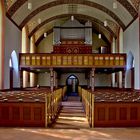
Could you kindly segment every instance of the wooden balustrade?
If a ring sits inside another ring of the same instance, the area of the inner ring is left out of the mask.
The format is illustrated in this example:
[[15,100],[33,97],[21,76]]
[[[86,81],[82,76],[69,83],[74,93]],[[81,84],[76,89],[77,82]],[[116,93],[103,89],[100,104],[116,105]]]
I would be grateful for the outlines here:
[[46,98],[45,105],[45,126],[47,127],[55,120],[57,116],[61,105],[60,104],[63,97],[63,95],[66,91],[66,87],[59,89],[54,91],[54,92],[47,95],[46,94],[45,100]]
[[41,53],[35,54],[25,53],[21,53],[20,56],[20,66],[21,68],[28,67],[72,67],[94,67],[112,67],[116,68],[118,67],[122,68],[125,67],[126,63],[126,54],[75,54],[77,55],[71,54],[53,54]]
[[78,91],[80,96],[81,96],[83,105],[84,105],[84,107],[87,119],[89,123],[90,127],[92,127],[93,129],[94,125],[94,95],[90,92],[80,87],[78,87]]

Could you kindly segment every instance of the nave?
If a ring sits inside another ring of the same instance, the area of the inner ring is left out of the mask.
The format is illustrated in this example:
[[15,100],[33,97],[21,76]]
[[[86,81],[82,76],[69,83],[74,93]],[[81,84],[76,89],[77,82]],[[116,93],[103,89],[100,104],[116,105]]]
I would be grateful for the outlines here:
[[104,127],[136,127],[140,126],[140,108],[139,104],[140,100],[140,92],[131,90],[110,88],[95,88],[95,91],[93,92],[89,89],[78,87],[78,93],[68,93],[66,87],[56,89],[52,94],[50,88],[45,88],[39,87],[41,88],[35,88],[31,89],[31,88],[25,90],[3,91],[0,92],[0,126],[27,127],[39,127],[60,128],[64,128],[68,129],[75,128],[73,129]]
[[[127,128],[123,127],[123,128],[118,127],[112,128],[107,128],[107,129],[100,127],[90,128],[86,117],[86,112],[85,114],[83,103],[81,102],[81,98],[76,94],[71,93],[73,94],[68,96],[64,96],[62,101],[61,104],[60,110],[57,112],[59,113],[56,119],[53,124],[50,125],[48,129],[43,126],[37,127],[27,127],[23,126],[19,128],[17,124],[16,127],[0,127],[0,139],[3,140],[7,140],[12,139],[17,140],[21,139],[26,139],[35,140],[33,139],[42,140],[46,140],[46,138],[50,140],[84,140],[82,139],[90,140],[94,138],[94,140],[113,140],[111,139],[120,140],[139,140],[139,134],[140,128],[133,127]],[[43,90],[40,86],[40,89],[27,89],[23,91],[8,91],[0,92],[0,111],[2,111],[2,109],[3,103],[6,108],[6,104],[11,103],[11,109],[12,107],[12,102],[15,102],[16,99],[18,103],[18,107],[20,106],[22,102],[26,102],[26,108],[32,105],[27,103],[27,99],[30,99],[32,96],[32,100],[37,98],[39,99],[34,102],[41,104],[42,94],[43,96],[47,89],[48,94],[49,93],[49,89],[47,88],[43,88]],[[127,98],[127,97],[135,99],[133,102],[135,103],[139,102],[140,97],[140,93],[132,91],[127,91],[116,89],[96,89],[95,91],[97,102],[99,102],[99,100],[105,100],[105,98],[111,98],[110,101],[112,98],[114,94],[114,93],[123,97],[123,98]],[[26,111],[26,117],[24,116],[25,120],[30,118],[29,114]],[[5,113],[6,116],[6,112],[1,112],[4,114],[0,114],[0,120]],[[15,114],[11,116],[10,116],[9,120],[10,119],[15,116]],[[38,118],[39,120],[39,117],[36,113],[36,119]],[[5,120],[8,121],[8,117],[7,119],[5,115]],[[17,113],[16,119],[18,118],[18,114]],[[27,122],[31,125],[30,121]],[[21,98],[23,99],[21,102]],[[122,101],[118,101],[121,102],[122,104]],[[139,109],[138,112],[140,112]],[[103,102],[105,101],[100,101]]]

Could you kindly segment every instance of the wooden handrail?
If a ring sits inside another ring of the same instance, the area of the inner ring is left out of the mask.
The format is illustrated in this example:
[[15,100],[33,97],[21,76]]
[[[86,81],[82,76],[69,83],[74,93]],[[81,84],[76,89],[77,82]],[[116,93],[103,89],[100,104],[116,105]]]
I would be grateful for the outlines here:
[[94,126],[94,94],[93,94],[87,90],[84,89],[80,87],[78,87],[78,92],[81,98],[82,98],[82,102],[84,107],[87,119],[91,128],[95,127]]
[[48,127],[51,123],[52,125],[52,123],[56,118],[60,109],[60,104],[62,100],[63,96],[64,95],[66,91],[66,87],[64,87],[56,90],[52,93],[47,94],[45,97],[45,126]]
[[104,67],[109,68],[125,68],[126,64],[126,54],[59,54],[41,53],[33,53],[35,54],[27,53],[20,53],[19,57],[20,61],[20,65],[21,69],[23,67],[95,67],[100,68]]

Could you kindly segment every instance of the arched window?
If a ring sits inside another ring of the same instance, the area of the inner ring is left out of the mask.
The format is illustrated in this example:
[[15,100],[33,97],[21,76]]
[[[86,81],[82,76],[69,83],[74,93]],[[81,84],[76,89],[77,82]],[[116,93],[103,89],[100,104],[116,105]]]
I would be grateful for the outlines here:
[[9,60],[9,64],[10,68],[12,68],[11,78],[13,74],[13,87],[19,87],[20,85],[19,79],[20,79],[19,75],[19,71],[18,60],[17,54],[15,50],[13,50],[11,54],[11,59]]
[[11,54],[11,63],[14,68],[14,69],[18,68],[18,60],[17,55],[15,50],[13,50]]
[[10,57],[9,63],[9,67],[12,68],[13,66],[12,65],[12,61]]
[[128,70],[134,67],[134,57],[131,51],[130,50],[127,56],[127,70]]

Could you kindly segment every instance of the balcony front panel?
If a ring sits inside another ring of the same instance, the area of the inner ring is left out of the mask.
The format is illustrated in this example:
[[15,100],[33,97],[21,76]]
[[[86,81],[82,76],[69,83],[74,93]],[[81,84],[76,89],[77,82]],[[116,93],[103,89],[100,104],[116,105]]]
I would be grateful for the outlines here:
[[71,54],[49,54],[41,53],[35,54],[23,53],[21,54],[20,55],[20,67],[95,67],[100,68],[104,67],[109,68],[122,68],[126,66],[126,55],[124,54],[75,54],[77,55]]

